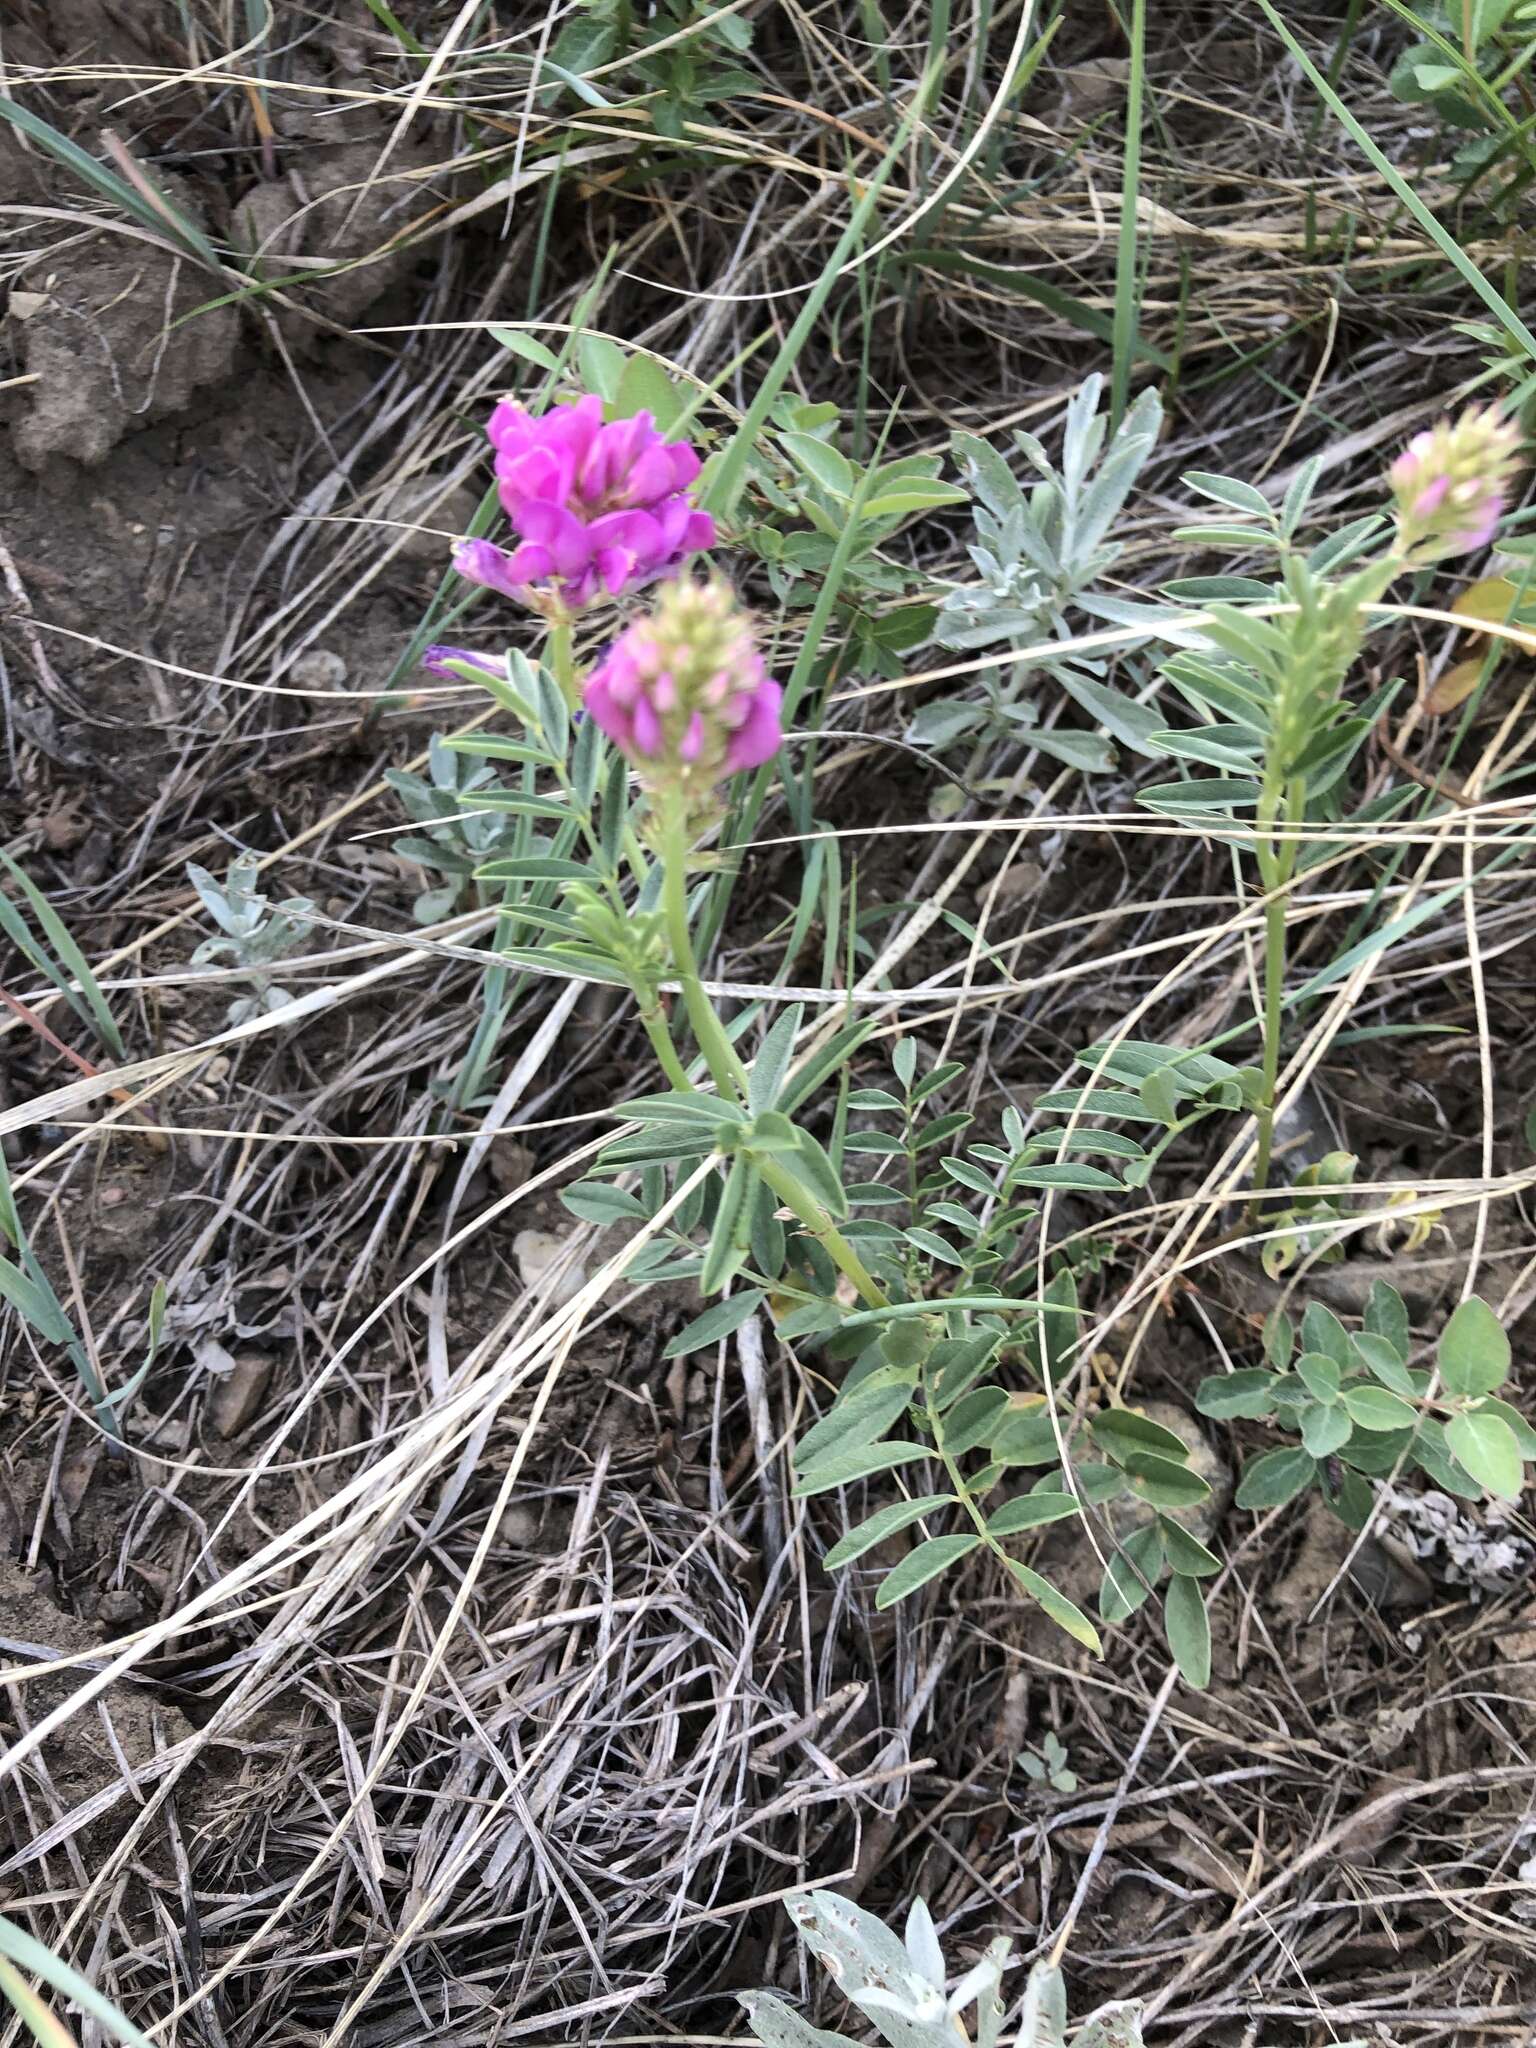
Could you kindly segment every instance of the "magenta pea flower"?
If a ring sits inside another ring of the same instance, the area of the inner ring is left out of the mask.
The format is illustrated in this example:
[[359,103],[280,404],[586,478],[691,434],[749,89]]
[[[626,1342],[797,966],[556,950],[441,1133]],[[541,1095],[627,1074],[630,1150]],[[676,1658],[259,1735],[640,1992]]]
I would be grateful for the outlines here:
[[664,441],[649,411],[606,423],[600,398],[590,395],[534,417],[510,400],[498,404],[488,424],[500,500],[520,544],[509,552],[486,540],[468,540],[454,548],[455,565],[463,576],[556,619],[569,619],[605,594],[615,598],[676,572],[690,553],[714,544],[714,521],[693,505],[690,489],[702,464],[689,443]]
[[445,644],[434,644],[427,647],[421,658],[422,665],[429,673],[445,679],[470,680],[465,671],[472,671],[474,680],[483,677],[492,678],[499,682],[505,680],[505,663],[497,658],[459,647]]
[[627,627],[589,676],[584,693],[585,710],[653,788],[668,785],[696,791],[769,760],[781,745],[781,687],[769,677],[755,643],[751,621],[722,577],[702,582],[678,580],[660,591],[650,614]]
[[1486,547],[1495,534],[1515,466],[1520,436],[1517,428],[1503,421],[1494,407],[1469,409],[1454,421],[1442,421],[1416,435],[1391,466],[1388,478],[1398,512],[1397,552],[1413,562],[1424,563]]

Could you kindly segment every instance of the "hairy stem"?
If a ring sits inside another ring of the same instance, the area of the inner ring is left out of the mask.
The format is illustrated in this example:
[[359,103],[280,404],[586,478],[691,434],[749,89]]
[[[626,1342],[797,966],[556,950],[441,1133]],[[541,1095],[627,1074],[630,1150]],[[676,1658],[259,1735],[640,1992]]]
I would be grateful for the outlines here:
[[[1261,876],[1268,894],[1264,920],[1263,1032],[1261,1097],[1257,1110],[1257,1143],[1249,1216],[1255,1215],[1257,1201],[1268,1189],[1273,1156],[1287,947],[1288,887],[1295,869],[1299,845],[1289,829],[1282,838],[1260,841],[1259,861]],[[1290,829],[1299,824],[1304,786],[1294,779],[1286,788],[1283,802],[1276,792],[1261,801],[1259,816],[1261,832],[1273,832],[1277,819]]]
[[663,872],[662,899],[669,941],[689,1021],[700,1049],[723,1096],[746,1102],[748,1074],[702,984],[692,942],[687,903],[687,866],[689,850],[685,810],[682,800],[669,793],[661,799],[661,857]]
[[[676,973],[693,1034],[723,1098],[747,1101],[748,1073],[700,979],[688,916],[687,897],[688,840],[686,810],[681,798],[669,794],[660,799],[663,905]],[[886,1307],[889,1299],[837,1226],[825,1206],[778,1154],[753,1154],[752,1165],[760,1177],[822,1245],[867,1304]]]
[[580,694],[576,684],[574,656],[574,624],[569,619],[551,624],[545,651],[547,665],[555,679],[568,706],[574,711],[580,705]]

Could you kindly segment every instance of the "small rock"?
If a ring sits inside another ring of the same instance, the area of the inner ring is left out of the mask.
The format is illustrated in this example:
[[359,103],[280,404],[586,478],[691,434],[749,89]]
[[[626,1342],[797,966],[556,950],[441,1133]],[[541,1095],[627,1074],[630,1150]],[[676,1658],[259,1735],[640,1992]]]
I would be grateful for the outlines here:
[[498,1136],[491,1141],[488,1156],[489,1178],[499,1193],[511,1192],[525,1183],[533,1172],[534,1159],[530,1147],[509,1136]]
[[143,1617],[142,1604],[137,1594],[128,1588],[113,1588],[103,1593],[98,1601],[96,1613],[98,1622],[102,1627],[114,1630],[130,1628],[137,1625]]
[[90,827],[82,812],[72,803],[67,802],[48,813],[40,822],[40,835],[45,846],[52,852],[72,851],[82,843]]
[[1362,1316],[1374,1285],[1379,1281],[1397,1289],[1416,1323],[1429,1315],[1456,1277],[1455,1261],[1438,1261],[1421,1256],[1377,1260],[1354,1258],[1335,1266],[1318,1266],[1308,1276],[1309,1293],[1344,1318]]
[[1274,1613],[1291,1624],[1304,1624],[1332,1585],[1346,1577],[1367,1602],[1385,1612],[1427,1606],[1433,1590],[1425,1574],[1392,1543],[1370,1538],[1357,1548],[1353,1533],[1314,1495],[1308,1506],[1300,1545],[1290,1565],[1270,1589],[1269,1604]]
[[530,1550],[536,1547],[539,1528],[538,1515],[527,1506],[513,1503],[504,1510],[497,1524],[495,1540],[499,1546],[519,1550]]
[[248,1350],[236,1356],[230,1369],[217,1380],[208,1401],[207,1414],[210,1427],[219,1438],[227,1440],[240,1434],[249,1424],[260,1407],[272,1375],[273,1359],[263,1354]]
[[1000,906],[1025,899],[1038,891],[1044,879],[1044,868],[1036,861],[1027,858],[1016,861],[998,877],[993,889],[994,901]]
[[[524,1228],[515,1234],[512,1246],[513,1257],[525,1286],[532,1288],[543,1283],[544,1277],[559,1260],[567,1257],[568,1237],[538,1228]],[[551,1307],[559,1307],[572,1299],[585,1283],[587,1275],[584,1264],[569,1258],[562,1271],[549,1284],[546,1291]]]
[[[50,254],[46,290],[12,291],[8,305],[14,315],[18,298],[35,301],[13,333],[30,381],[23,395],[28,411],[15,423],[11,451],[24,468],[39,473],[66,457],[88,467],[102,462],[121,438],[189,406],[199,390],[226,380],[234,365],[239,318],[232,304],[207,308],[208,280],[196,265],[163,248],[86,236],[80,245]],[[194,188],[178,174],[159,171],[156,179],[165,195],[189,219],[202,225]]]
[[295,661],[290,672],[291,681],[299,688],[335,690],[346,682],[349,673],[348,664],[342,656],[331,650],[317,648],[306,651]]

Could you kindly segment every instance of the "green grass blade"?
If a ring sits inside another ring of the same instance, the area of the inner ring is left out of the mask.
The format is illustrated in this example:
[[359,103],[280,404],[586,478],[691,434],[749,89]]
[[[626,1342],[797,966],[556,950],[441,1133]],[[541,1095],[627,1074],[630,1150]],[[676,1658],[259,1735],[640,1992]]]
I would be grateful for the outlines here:
[[[1028,272],[972,256],[963,245],[944,249],[924,245],[904,253],[903,261],[929,270],[962,274],[1039,305],[1053,315],[1105,344],[1115,344],[1114,321],[1056,286]],[[1173,356],[1132,332],[1129,344],[1131,360],[1141,359],[1163,372],[1172,372]]]
[[1116,269],[1111,396],[1110,435],[1117,431],[1126,409],[1139,320],[1138,221],[1146,41],[1146,0],[1132,0],[1129,72],[1121,207]]
[[152,203],[126,181],[100,163],[46,121],[7,97],[0,96],[0,116],[42,147],[69,172],[87,184],[123,212],[161,236],[170,228],[182,241],[188,253],[214,271],[222,269],[220,258],[206,238],[156,187],[156,203]]
[[[127,2048],[154,2048],[154,2044],[108,1999],[78,1972],[6,1916],[0,1914],[0,1956],[35,1975],[95,2019],[104,2030]],[[0,1981],[7,1997],[12,1999],[12,1980],[8,1977]],[[51,2035],[38,2037],[51,2041],[58,2037]],[[26,2016],[24,2007],[16,2007]]]
[[727,516],[733,511],[745,483],[747,467],[772,409],[848,260],[860,244],[884,186],[901,157],[933,84],[932,72],[920,84],[890,146],[868,182],[844,230],[734,435],[712,467],[699,502],[704,509]]
[[[64,972],[59,971],[24,930],[12,906],[0,899],[0,922],[10,938],[60,990],[86,1022],[91,1023],[116,1059],[127,1059],[124,1043],[93,973],[82,952],[47,899],[9,854],[0,849],[0,859],[23,891]],[[78,985],[78,998],[70,981]]]
[[403,24],[383,0],[364,0],[364,4],[380,23],[400,44],[412,56],[424,57],[428,54],[425,47]]
[[1396,167],[1390,162],[1318,69],[1269,0],[1257,0],[1261,10],[1320,95],[1400,200],[1511,338],[1532,362],[1536,364],[1536,336],[1483,274]]

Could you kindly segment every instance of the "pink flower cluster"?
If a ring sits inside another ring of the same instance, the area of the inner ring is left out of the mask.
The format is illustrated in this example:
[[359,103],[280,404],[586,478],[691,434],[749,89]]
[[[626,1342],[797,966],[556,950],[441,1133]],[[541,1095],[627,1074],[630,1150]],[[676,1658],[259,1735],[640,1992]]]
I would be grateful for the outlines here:
[[557,406],[536,418],[510,400],[498,404],[488,424],[500,500],[520,544],[509,552],[486,540],[467,540],[455,548],[455,565],[463,576],[555,618],[570,618],[603,594],[617,597],[677,571],[688,554],[714,544],[714,520],[693,505],[689,490],[702,465],[689,443],[664,441],[649,411],[605,423],[601,398],[589,394],[572,405]]
[[1423,562],[1480,549],[1491,542],[1502,514],[1519,444],[1519,430],[1503,421],[1494,407],[1469,409],[1454,421],[1442,421],[1415,436],[1389,470],[1389,481],[1398,510],[1398,550],[1408,559]]
[[750,620],[723,579],[714,576],[706,582],[677,581],[662,589],[650,614],[628,627],[588,677],[583,700],[590,717],[653,786],[664,781],[699,791],[725,777],[767,762],[780,746],[781,687],[769,677],[754,642]]

